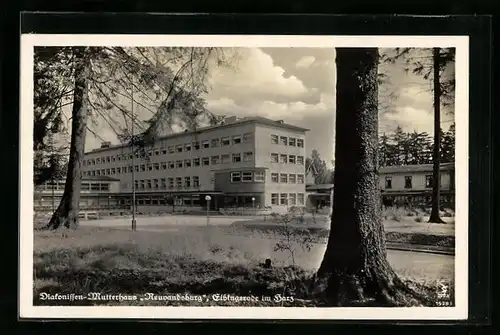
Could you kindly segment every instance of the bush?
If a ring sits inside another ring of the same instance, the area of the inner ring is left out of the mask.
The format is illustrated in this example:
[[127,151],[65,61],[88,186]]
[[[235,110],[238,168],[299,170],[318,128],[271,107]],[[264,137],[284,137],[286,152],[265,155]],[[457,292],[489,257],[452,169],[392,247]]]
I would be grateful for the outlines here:
[[423,222],[424,222],[424,218],[421,216],[417,216],[415,219],[415,221],[420,223]]

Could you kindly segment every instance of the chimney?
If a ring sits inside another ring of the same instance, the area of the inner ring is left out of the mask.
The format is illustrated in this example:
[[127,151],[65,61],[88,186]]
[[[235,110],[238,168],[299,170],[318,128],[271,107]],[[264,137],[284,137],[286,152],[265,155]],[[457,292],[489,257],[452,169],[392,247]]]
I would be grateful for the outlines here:
[[101,142],[101,148],[109,148],[111,146],[111,142],[107,141],[105,142]]

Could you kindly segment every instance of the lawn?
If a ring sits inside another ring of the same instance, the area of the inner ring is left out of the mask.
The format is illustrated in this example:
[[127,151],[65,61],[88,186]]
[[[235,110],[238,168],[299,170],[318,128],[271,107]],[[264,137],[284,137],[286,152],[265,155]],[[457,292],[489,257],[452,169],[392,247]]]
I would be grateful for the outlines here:
[[[239,296],[273,296],[277,294],[294,296],[294,302],[284,303],[285,306],[306,306],[317,305],[314,301],[317,297],[311,289],[311,275],[318,268],[326,245],[313,243],[310,251],[303,250],[300,243],[291,242],[290,246],[296,249],[293,258],[288,251],[273,251],[280,237],[275,235],[274,239],[254,233],[248,235],[248,230],[232,226],[227,227],[189,227],[160,231],[138,231],[134,233],[124,229],[84,227],[64,235],[60,232],[35,231],[34,248],[34,262],[35,284],[34,290],[35,304],[48,303],[38,299],[40,293],[87,293],[91,292],[133,294],[139,294],[149,292],[157,294],[189,294],[205,296],[215,293],[224,293]],[[400,276],[428,286],[441,279],[453,280],[453,257],[440,255],[424,256],[416,254],[409,257],[402,252],[389,254],[389,260]],[[159,305],[194,304],[198,302],[160,301],[141,301],[133,304]],[[250,302],[238,302],[237,305],[282,305],[282,303],[256,301]],[[128,304],[132,302],[107,302],[83,301],[79,304]],[[236,302],[222,302],[208,301],[203,305],[234,305]],[[272,259],[274,267],[267,269],[260,265],[267,258]],[[230,228],[233,234],[227,233]]]

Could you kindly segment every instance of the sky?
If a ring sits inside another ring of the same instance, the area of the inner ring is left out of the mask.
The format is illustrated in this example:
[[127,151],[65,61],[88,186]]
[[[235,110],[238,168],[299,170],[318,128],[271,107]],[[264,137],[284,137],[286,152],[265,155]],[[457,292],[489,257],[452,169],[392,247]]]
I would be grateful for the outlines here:
[[[312,150],[316,149],[328,164],[334,159],[334,127],[336,72],[334,48],[241,48],[236,50],[238,57],[229,67],[211,67],[208,79],[209,89],[206,99],[207,107],[212,113],[230,116],[262,116],[311,129],[306,135],[306,144],[309,156]],[[430,81],[405,71],[405,66],[401,61],[394,64],[384,64],[379,67],[379,71],[387,76],[389,82],[380,88],[379,97],[380,108],[379,131],[390,133],[399,125],[406,131],[433,132],[433,108]],[[102,139],[118,143],[115,133],[101,121],[94,128],[100,138],[88,133],[86,139],[86,151],[100,146]],[[447,130],[453,118],[445,109],[442,116],[442,127]]]

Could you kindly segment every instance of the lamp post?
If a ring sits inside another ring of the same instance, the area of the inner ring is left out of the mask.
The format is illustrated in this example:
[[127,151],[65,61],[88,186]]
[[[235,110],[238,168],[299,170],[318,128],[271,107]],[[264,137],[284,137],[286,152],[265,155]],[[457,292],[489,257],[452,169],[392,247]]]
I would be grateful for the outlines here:
[[44,201],[43,197],[41,198],[40,199],[40,208],[43,208],[43,199]]
[[252,202],[252,206],[254,214],[255,216],[255,199],[256,201],[255,197],[253,197],[251,198]]
[[110,204],[111,196],[108,196],[108,212],[111,208],[110,207]]
[[209,224],[209,211],[211,198],[208,194],[205,198],[205,199],[207,203],[206,216],[207,214],[207,227]]
[[131,174],[132,180],[132,216],[131,227],[132,231],[136,231],[136,220],[135,216],[136,212],[136,200],[135,177],[135,163],[134,165],[135,150],[134,125],[135,119],[134,114],[134,110],[133,85],[132,83],[131,90],[131,128],[132,146],[131,150],[132,154],[132,158],[131,162],[132,168]]

